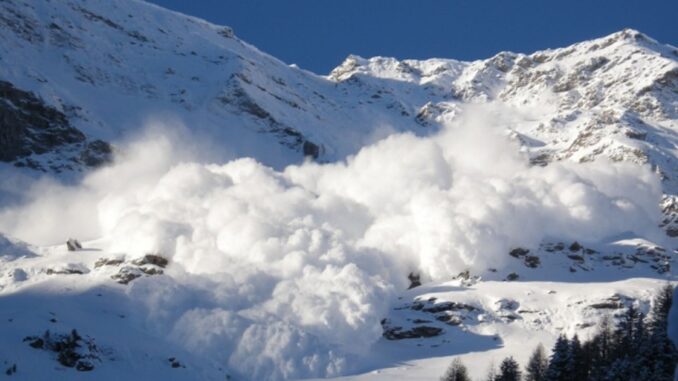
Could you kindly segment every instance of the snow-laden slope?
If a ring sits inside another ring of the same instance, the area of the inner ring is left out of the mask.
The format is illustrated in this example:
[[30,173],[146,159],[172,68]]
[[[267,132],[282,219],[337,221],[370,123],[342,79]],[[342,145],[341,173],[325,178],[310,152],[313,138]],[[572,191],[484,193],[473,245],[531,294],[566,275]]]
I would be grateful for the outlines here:
[[[182,379],[186,368],[202,372],[190,374],[197,379],[218,379],[227,374],[243,379],[270,380],[329,377],[388,367],[398,362],[477,351],[495,357],[493,340],[481,337],[486,327],[481,316],[491,301],[479,301],[468,316],[413,317],[401,301],[446,285],[453,278],[463,279],[457,296],[440,295],[441,300],[471,297],[490,280],[506,300],[521,300],[521,286],[543,288],[542,282],[561,282],[562,292],[575,298],[586,283],[601,282],[601,299],[615,297],[605,282],[619,281],[624,293],[647,302],[636,277],[674,280],[675,244],[657,226],[661,190],[659,180],[649,169],[629,163],[554,163],[546,167],[530,166],[528,158],[518,152],[518,144],[489,129],[462,121],[427,139],[407,134],[395,135],[365,148],[345,163],[292,165],[280,173],[248,158],[219,165],[172,161],[176,147],[157,138],[137,144],[138,155],[90,174],[78,188],[49,184],[38,186],[33,203],[2,213],[3,228],[34,240],[39,237],[54,241],[73,234],[90,234],[100,239],[84,242],[82,251],[68,252],[64,244],[39,246],[31,257],[7,256],[2,265],[0,305],[10,323],[0,335],[10,348],[21,346],[20,352],[2,352],[4,361],[21,369],[36,355],[42,365],[22,372],[20,377],[48,378],[57,356],[43,332],[50,329],[50,340],[67,340],[70,329],[78,329],[85,363],[78,366],[102,377],[158,375]],[[560,328],[549,323],[514,327],[495,313],[492,328],[508,345],[518,340],[506,331],[548,342]],[[607,308],[589,312],[578,307],[568,313],[590,324],[609,312]],[[427,285],[404,294],[410,273],[417,273]],[[560,321],[561,309],[550,311],[545,301],[544,321]],[[423,330],[436,336],[425,340],[404,339]],[[72,377],[87,377],[64,365],[56,368]],[[26,304],[45,306],[37,312]],[[430,347],[443,344],[439,352]]]
[[534,164],[541,165],[560,160],[587,162],[599,157],[648,164],[664,179],[665,228],[672,235],[678,234],[677,130],[678,51],[631,29],[565,48],[525,55],[503,52],[487,60],[471,62],[437,59],[422,61],[350,57],[326,78],[287,65],[238,39],[231,30],[142,2],[129,0],[99,1],[92,0],[35,2],[4,0],[0,20],[0,95],[4,119],[15,128],[5,130],[0,160],[43,171],[72,173],[111,160],[111,143],[120,148],[148,124],[185,124],[193,138],[200,141],[202,160],[221,161],[247,155],[278,169],[311,156],[323,161],[336,161],[356,152],[361,147],[395,132],[409,131],[425,136],[460,114],[461,105],[499,100],[524,117],[506,119],[499,127],[518,139]]
[[[452,355],[462,355],[480,376],[488,362],[509,354],[522,358],[539,340],[548,345],[558,333],[590,332],[599,319],[633,302],[646,309],[652,290],[664,280],[674,280],[678,227],[677,51],[631,29],[566,48],[525,55],[506,53],[476,63],[439,59],[421,61],[350,57],[326,78],[289,66],[236,38],[232,30],[134,0],[0,1],[0,160],[5,161],[0,197],[0,361],[16,379],[221,379],[282,380],[364,373],[356,379],[436,379]],[[63,243],[69,236],[86,240],[81,250],[67,251]],[[78,343],[77,356],[63,353],[68,344]],[[426,285],[404,291],[417,276]],[[49,173],[36,181],[38,170]]]
[[[105,252],[99,242],[88,242],[82,251],[69,252],[63,247],[44,248],[34,257],[3,263],[0,338],[4,345],[0,350],[0,360],[7,369],[17,365],[17,371],[11,378],[20,380],[79,379],[112,380],[126,378],[182,380],[263,379],[295,379],[316,376],[325,377],[357,372],[365,374],[345,378],[352,380],[382,380],[395,378],[404,380],[437,379],[449,363],[451,356],[460,356],[478,378],[484,375],[490,365],[511,354],[522,362],[537,344],[551,345],[559,334],[577,334],[583,338],[594,332],[602,316],[615,316],[631,303],[646,312],[653,293],[665,283],[662,279],[642,278],[626,279],[632,275],[653,277],[653,272],[637,268],[629,274],[614,268],[569,278],[548,260],[544,267],[554,269],[554,280],[521,282],[457,280],[429,284],[398,293],[389,311],[380,311],[386,337],[377,340],[359,355],[349,356],[338,347],[296,328],[297,323],[273,319],[264,324],[251,325],[251,320],[267,312],[266,305],[234,312],[260,295],[266,280],[251,278],[239,284],[239,297],[225,283],[232,282],[222,276],[219,282],[187,273],[178,265],[147,257],[134,259]],[[334,328],[341,329],[334,320],[348,308],[363,288],[350,283],[325,295],[326,281],[316,275],[316,294],[302,306],[309,314],[299,318],[308,321],[322,317]],[[94,369],[86,372],[60,365],[55,352],[43,347],[30,346],[48,330],[52,337],[69,334],[74,328],[82,338],[79,352]],[[417,328],[437,331],[433,337],[391,340]],[[326,310],[328,300],[348,291],[337,310]],[[346,338],[359,347],[364,338],[357,332]],[[351,276],[342,271],[330,275],[335,279]],[[300,308],[298,297],[287,308]],[[372,299],[369,306],[377,308],[377,299]],[[278,308],[277,318],[286,314]],[[129,273],[139,277],[130,280]]]
[[[394,98],[388,107],[363,107],[360,88],[341,85],[283,63],[238,39],[229,28],[212,25],[204,21],[168,11],[140,1],[119,0],[111,1],[5,1],[1,3],[0,33],[3,43],[0,47],[0,78],[22,90],[35,93],[47,104],[65,115],[73,126],[83,132],[87,138],[115,142],[137,130],[150,119],[178,119],[187,124],[193,133],[216,141],[212,149],[220,159],[252,155],[267,164],[279,167],[302,160],[304,155],[335,159],[351,153],[368,141],[379,124],[401,131],[414,123],[403,116],[414,109],[398,104]],[[80,141],[59,147],[59,152],[20,158],[20,163],[45,169],[65,170],[78,165],[68,160],[76,156],[84,143]]]
[[0,29],[3,39],[0,78],[19,88],[39,95],[45,103],[64,113],[88,138],[114,141],[153,117],[176,117],[189,124],[192,131],[203,131],[233,156],[249,155],[277,168],[301,160],[305,140],[325,147],[307,146],[307,154],[320,155],[326,160],[341,158],[390,131],[422,131],[421,126],[454,117],[458,104],[498,99],[531,114],[533,122],[507,127],[513,130],[537,163],[570,158],[577,161],[588,161],[599,155],[637,162],[649,162],[667,177],[672,195],[675,191],[676,97],[678,66],[676,48],[659,44],[639,32],[629,30],[566,48],[539,52],[528,56],[504,52],[487,60],[471,62],[437,59],[422,61],[350,57],[326,78],[288,66],[238,39],[229,28],[217,26],[141,2],[124,0],[108,1],[4,1]]

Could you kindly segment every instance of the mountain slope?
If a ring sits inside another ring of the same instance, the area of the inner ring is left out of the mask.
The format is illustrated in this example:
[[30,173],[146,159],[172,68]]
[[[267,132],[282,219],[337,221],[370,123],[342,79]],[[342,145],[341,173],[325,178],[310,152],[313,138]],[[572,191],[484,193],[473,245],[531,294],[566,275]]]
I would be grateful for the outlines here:
[[1,164],[0,213],[0,362],[14,379],[110,379],[281,380],[346,376],[365,380],[438,378],[451,356],[461,355],[479,377],[488,363],[510,354],[522,358],[540,341],[549,346],[558,334],[590,334],[599,320],[633,304],[647,312],[653,289],[674,276],[678,241],[678,51],[631,29],[568,47],[525,55],[505,52],[475,62],[435,59],[420,61],[350,56],[326,77],[289,66],[238,39],[232,30],[135,0],[0,1],[0,158]]
[[[326,79],[286,65],[239,40],[230,29],[171,12],[140,2],[118,0],[111,2],[88,1],[39,3],[3,1],[3,67],[0,76],[21,90],[36,93],[47,105],[67,114],[69,121],[89,138],[114,141],[153,115],[173,114],[191,124],[191,129],[215,135],[237,156],[250,155],[277,167],[301,160],[304,141],[315,142],[325,150],[307,145],[307,154],[331,160],[342,158],[369,142],[379,125],[398,131],[422,131],[421,125],[434,124],[454,115],[455,106],[470,102],[500,100],[527,112],[537,108],[553,107],[535,118],[533,125],[512,126],[536,162],[567,159],[587,161],[599,156],[654,164],[675,190],[675,132],[678,55],[675,48],[663,46],[638,32],[630,30],[570,47],[526,55],[503,52],[487,60],[470,63],[438,59],[422,61],[350,57]],[[296,155],[281,147],[274,155],[275,142],[292,150]],[[265,150],[255,147],[270,140]]]
[[[671,235],[678,235],[678,214],[673,206],[678,192],[676,116],[678,112],[678,54],[675,48],[661,44],[632,29],[565,48],[524,55],[504,52],[486,60],[471,62],[437,59],[422,61],[350,57],[326,78],[286,65],[238,39],[228,27],[221,27],[137,1],[6,2],[1,3],[0,33],[2,37],[0,76],[6,89],[2,92],[4,120],[16,127],[3,130],[1,161],[49,172],[75,172],[110,161],[113,148],[138,135],[144,125],[172,122],[186,124],[190,133],[213,145],[202,153],[210,160],[220,161],[248,155],[276,168],[300,162],[305,155],[324,161],[336,161],[393,132],[411,131],[425,136],[462,113],[460,108],[469,103],[501,102],[523,116],[497,127],[510,131],[538,166],[560,160],[587,162],[600,157],[651,165],[663,178],[666,195],[664,224]],[[15,111],[26,98],[44,110],[23,118]]]

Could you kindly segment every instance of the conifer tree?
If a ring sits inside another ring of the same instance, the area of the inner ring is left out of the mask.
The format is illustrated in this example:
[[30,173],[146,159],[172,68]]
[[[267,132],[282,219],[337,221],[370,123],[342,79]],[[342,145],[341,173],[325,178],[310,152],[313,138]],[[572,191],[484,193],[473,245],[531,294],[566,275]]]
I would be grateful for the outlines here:
[[678,353],[674,344],[668,337],[668,318],[673,299],[673,287],[668,284],[661,289],[654,301],[647,326],[648,332],[649,361],[647,365],[649,374],[651,379],[659,381],[671,381],[678,361]]
[[586,380],[588,373],[588,364],[586,360],[584,351],[581,343],[576,333],[570,342],[570,348],[568,368],[568,373],[572,379],[579,380]]
[[470,381],[468,374],[467,369],[459,358],[455,358],[450,365],[447,370],[444,376],[439,381]]
[[482,381],[496,381],[496,380],[498,376],[493,362],[492,362],[488,368],[486,376],[484,380]]
[[525,381],[545,381],[546,373],[549,363],[547,358],[545,352],[543,345],[539,344],[532,354],[529,360],[525,370]]
[[521,381],[521,372],[518,363],[511,357],[506,357],[500,365],[500,374],[496,377],[496,381]]
[[564,335],[558,336],[558,338],[554,346],[546,374],[546,381],[569,381],[570,379],[568,373],[568,366],[570,362],[570,347],[568,339]]

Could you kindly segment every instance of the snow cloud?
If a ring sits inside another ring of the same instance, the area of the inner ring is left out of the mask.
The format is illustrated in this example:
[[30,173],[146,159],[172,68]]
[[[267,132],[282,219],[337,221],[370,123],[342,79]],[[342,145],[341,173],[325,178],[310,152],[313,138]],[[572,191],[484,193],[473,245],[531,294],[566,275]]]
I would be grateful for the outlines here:
[[[160,283],[150,278],[133,282],[129,295],[148,307],[149,317],[164,321],[174,339],[193,350],[220,351],[235,371],[263,380],[337,375],[351,371],[349,358],[359,355],[381,336],[380,322],[395,292],[408,286],[406,275],[413,270],[429,280],[444,280],[467,269],[477,273],[501,266],[512,246],[533,247],[546,237],[593,242],[626,232],[657,238],[661,189],[657,178],[647,167],[602,161],[583,164],[564,162],[534,168],[502,127],[506,111],[490,113],[477,106],[463,111],[460,117],[431,137],[418,137],[412,134],[393,134],[365,148],[345,161],[330,164],[304,163],[278,172],[246,157],[223,164],[205,164],[180,151],[175,139],[165,133],[151,133],[130,146],[116,164],[91,174],[77,188],[41,181],[30,190],[34,200],[23,207],[7,209],[0,216],[0,230],[28,241],[40,243],[60,242],[67,236],[103,237],[110,253],[122,253],[132,257],[156,251],[172,259],[171,277]],[[162,296],[173,289],[174,301]]]

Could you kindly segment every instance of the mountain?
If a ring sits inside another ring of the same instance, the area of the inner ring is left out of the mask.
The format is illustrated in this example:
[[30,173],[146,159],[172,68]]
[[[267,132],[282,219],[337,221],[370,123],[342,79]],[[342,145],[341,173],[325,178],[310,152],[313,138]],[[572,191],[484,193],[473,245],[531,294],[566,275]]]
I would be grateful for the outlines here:
[[407,60],[350,56],[326,77],[288,65],[239,39],[233,30],[136,0],[0,1],[0,217],[0,368],[15,379],[76,379],[277,380],[346,376],[354,380],[433,379],[440,377],[452,356],[461,356],[479,378],[488,364],[513,354],[522,364],[539,341],[550,346],[559,334],[590,334],[603,316],[616,316],[629,304],[649,312],[653,290],[666,281],[673,282],[678,243],[678,50],[631,29],[597,39],[528,55],[504,52],[485,60],[466,62],[449,59]]
[[529,114],[531,122],[505,126],[519,139],[535,164],[542,165],[559,160],[590,161],[601,155],[615,160],[650,164],[664,179],[666,220],[669,234],[678,234],[676,204],[678,165],[675,158],[678,75],[677,48],[661,44],[632,29],[565,48],[525,55],[503,52],[489,59],[472,62],[437,59],[423,61],[349,57],[326,78],[287,65],[238,39],[232,30],[135,1],[33,2],[3,1],[0,29],[3,39],[0,70],[3,120],[15,127],[3,131],[0,161],[49,172],[83,171],[112,159],[112,146],[137,132],[148,120],[173,118],[190,126],[191,131],[217,143],[219,159],[250,156],[277,168],[300,161],[307,155],[326,162],[341,159],[390,132],[411,131],[424,136],[456,114],[460,105],[498,100]]

